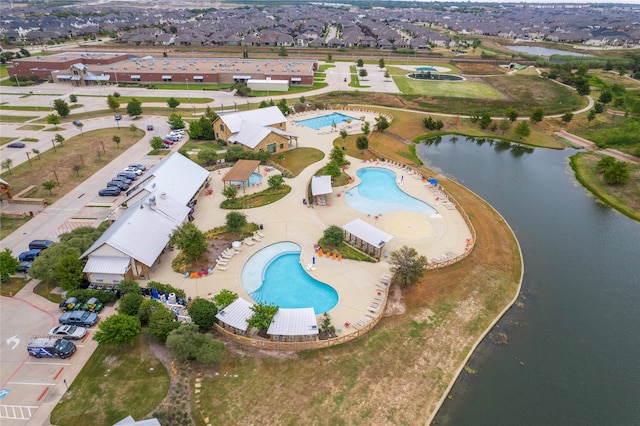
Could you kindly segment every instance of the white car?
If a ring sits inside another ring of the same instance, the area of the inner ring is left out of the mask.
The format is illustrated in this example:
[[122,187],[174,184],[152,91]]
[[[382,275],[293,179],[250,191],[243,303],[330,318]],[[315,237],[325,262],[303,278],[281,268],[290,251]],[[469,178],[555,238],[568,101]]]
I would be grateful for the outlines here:
[[61,338],[71,340],[77,340],[81,339],[86,335],[87,331],[85,327],[79,327],[75,325],[61,325],[51,329],[48,334],[52,337]]
[[124,169],[124,172],[129,173],[133,173],[137,175],[138,176],[140,176],[143,172],[142,170],[132,167],[128,167]]

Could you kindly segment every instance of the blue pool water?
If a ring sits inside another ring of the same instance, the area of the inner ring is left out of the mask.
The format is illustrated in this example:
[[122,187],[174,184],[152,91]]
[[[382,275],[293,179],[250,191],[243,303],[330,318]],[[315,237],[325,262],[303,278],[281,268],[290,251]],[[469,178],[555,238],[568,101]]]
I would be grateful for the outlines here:
[[244,265],[241,276],[243,288],[255,302],[268,303],[284,308],[300,308],[313,307],[316,314],[320,314],[328,311],[338,303],[338,295],[334,288],[310,277],[300,264],[300,246],[291,242],[282,242],[268,246],[254,254]]
[[[254,185],[258,183],[263,179],[262,175],[258,173],[252,173],[249,179],[248,184],[249,185]],[[243,182],[233,182],[233,181],[229,184],[236,186],[240,186],[244,184]]]
[[[428,204],[416,198],[409,196],[399,188],[396,182],[396,174],[392,171],[383,168],[375,167],[361,168],[356,175],[361,179],[361,183],[345,193],[347,203],[353,208],[366,214],[373,215],[398,211],[405,211],[429,214],[435,213],[435,210]],[[408,176],[404,176],[404,179],[413,179]],[[403,179],[402,176],[398,179]]]
[[416,71],[422,71],[437,72],[437,69],[433,67],[429,66],[421,66],[423,67],[418,67],[417,66]]
[[330,126],[335,123],[337,125],[350,120],[354,121],[358,119],[348,116],[344,114],[334,112],[334,113],[328,115],[307,119],[303,120],[295,121],[297,123],[313,129],[318,130],[321,128]]

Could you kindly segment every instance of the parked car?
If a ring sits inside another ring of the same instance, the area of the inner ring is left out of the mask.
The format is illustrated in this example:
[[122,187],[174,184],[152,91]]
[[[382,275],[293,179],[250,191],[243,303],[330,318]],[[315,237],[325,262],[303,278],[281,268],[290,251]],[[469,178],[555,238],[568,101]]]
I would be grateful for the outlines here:
[[20,262],[25,261],[33,262],[39,255],[41,251],[41,249],[33,249],[21,253],[18,255],[18,259]]
[[75,352],[76,346],[71,342],[65,339],[45,338],[34,338],[29,342],[27,347],[29,355],[36,357],[36,358],[47,357],[53,358],[57,357],[63,359],[67,358]]
[[62,314],[59,318],[59,323],[63,325],[76,325],[84,327],[90,327],[94,325],[98,322],[98,317],[96,313],[80,310],[73,311],[68,311]]
[[169,136],[176,137],[180,139],[183,137],[184,137],[184,133],[180,133],[173,131],[169,133]]
[[167,138],[163,139],[163,144],[168,145],[172,145],[176,142],[170,139],[165,139]]
[[138,177],[135,173],[125,172],[121,172],[117,174],[116,177],[121,177],[132,181],[137,179]]
[[12,148],[23,148],[26,146],[25,143],[21,142],[12,142],[8,144],[7,143],[7,147]]
[[124,169],[124,172],[131,173],[133,173],[139,176],[143,173],[143,171],[139,169],[130,167],[128,167]]
[[163,149],[170,149],[173,147],[171,146],[173,145],[164,143],[163,145]]
[[73,122],[73,126],[74,125],[79,127],[83,125],[83,123],[79,120],[74,120]]
[[133,180],[127,177],[119,176],[117,175],[110,180],[115,181],[119,181],[128,185],[130,185]]
[[57,338],[72,340],[77,340],[81,339],[86,335],[87,331],[85,327],[79,327],[75,325],[63,325],[52,328],[49,332],[49,336]]
[[17,267],[16,272],[27,273],[28,271],[31,267],[31,262],[27,261],[21,261]]
[[147,131],[153,131],[154,129],[153,125],[147,125]]
[[75,310],[79,308],[79,303],[76,297],[69,297],[59,304],[59,308],[63,311],[68,311]]
[[118,196],[121,192],[120,188],[112,186],[107,188],[101,189],[98,192],[99,196]]
[[130,163],[128,167],[133,168],[134,168],[138,169],[142,171],[146,171],[147,167],[142,164],[136,163],[132,163],[131,165]]
[[129,189],[129,185],[121,181],[112,180],[112,181],[107,182],[107,188],[112,187],[116,187],[120,189],[121,191],[125,191]]
[[30,250],[35,249],[39,249],[44,250],[50,247],[53,243],[53,241],[49,240],[32,240],[29,244],[29,246],[28,246]]
[[115,114],[114,117],[115,120],[118,121],[122,119],[122,115],[120,114]]
[[86,302],[80,305],[79,309],[88,311],[98,313],[104,308],[104,304],[94,297],[92,297]]
[[163,138],[166,140],[170,140],[174,142],[178,142],[180,139],[180,137],[175,135],[168,135]]

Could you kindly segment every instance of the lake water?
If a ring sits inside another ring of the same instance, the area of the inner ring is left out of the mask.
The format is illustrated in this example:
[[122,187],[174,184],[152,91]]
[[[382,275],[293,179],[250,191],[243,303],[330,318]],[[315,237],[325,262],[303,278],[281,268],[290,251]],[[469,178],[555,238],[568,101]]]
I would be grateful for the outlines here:
[[554,55],[576,56],[589,57],[593,55],[574,52],[535,46],[504,46],[508,49],[529,54],[547,57]]
[[640,425],[640,228],[639,224],[596,202],[574,179],[567,159],[575,150],[562,151],[514,148],[508,144],[486,142],[481,145],[460,136],[454,143],[450,137],[443,137],[440,144],[418,146],[417,153],[426,164],[465,185],[493,205],[512,226],[522,247],[525,265],[525,272],[520,299],[522,307],[514,306],[500,321],[492,333],[499,331],[508,334],[508,345],[495,344],[487,337],[468,362],[476,376],[463,372],[435,420],[440,425]]

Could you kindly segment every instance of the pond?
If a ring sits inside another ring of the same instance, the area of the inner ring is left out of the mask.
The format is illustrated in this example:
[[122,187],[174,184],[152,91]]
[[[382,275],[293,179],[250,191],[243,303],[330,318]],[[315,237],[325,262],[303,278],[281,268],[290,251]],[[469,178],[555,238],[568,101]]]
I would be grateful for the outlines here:
[[[417,154],[424,163],[463,184],[484,198],[502,214],[514,230],[522,247],[525,265],[523,285],[518,302],[499,322],[488,338],[483,341],[470,360],[469,365],[477,374],[462,373],[435,420],[437,425],[496,425],[500,424],[541,425],[575,424],[622,425],[640,424],[640,338],[640,290],[638,252],[640,237],[640,224],[598,203],[576,182],[567,159],[575,150],[563,151],[523,148],[518,145],[481,139],[446,136],[429,145],[417,145]],[[508,344],[492,343],[497,332],[506,333]]]
[[504,46],[507,48],[519,52],[535,55],[547,57],[554,55],[576,56],[581,57],[591,57],[592,55],[574,52],[548,48],[535,46]]

